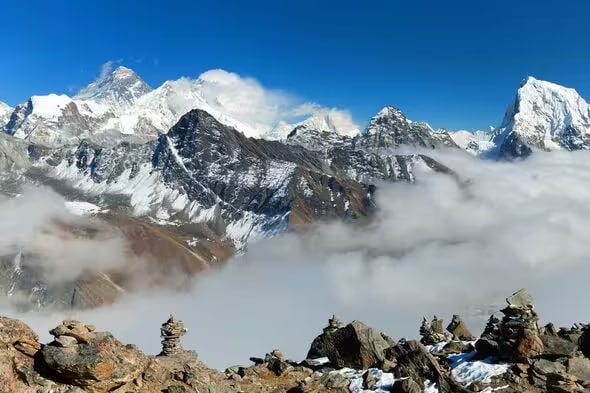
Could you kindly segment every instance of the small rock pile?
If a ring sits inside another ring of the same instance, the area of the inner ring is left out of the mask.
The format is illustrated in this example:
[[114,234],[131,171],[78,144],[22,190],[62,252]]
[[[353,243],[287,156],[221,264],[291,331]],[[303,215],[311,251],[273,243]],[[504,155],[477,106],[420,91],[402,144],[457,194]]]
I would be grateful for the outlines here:
[[183,353],[184,352],[180,341],[180,338],[186,334],[187,330],[183,322],[175,319],[171,314],[169,318],[165,323],[163,323],[160,329],[162,340],[162,350],[159,356],[171,356]]
[[432,322],[428,322],[426,318],[423,319],[419,332],[422,337],[420,341],[423,345],[433,345],[447,341],[448,341],[449,337],[445,332],[443,326],[443,320],[439,318],[435,315],[431,321]]
[[447,327],[447,331],[452,335],[452,340],[467,341],[471,341],[475,339],[475,338],[468,328],[465,322],[461,319],[459,315],[453,315],[451,322]]
[[328,324],[328,326],[323,329],[324,334],[325,333],[331,333],[336,331],[342,327],[342,323],[341,321],[337,319],[335,315],[334,315],[329,319]]
[[54,337],[53,345],[67,348],[82,343],[88,343],[93,338],[96,328],[92,325],[87,325],[75,320],[64,320],[62,323],[48,332]]

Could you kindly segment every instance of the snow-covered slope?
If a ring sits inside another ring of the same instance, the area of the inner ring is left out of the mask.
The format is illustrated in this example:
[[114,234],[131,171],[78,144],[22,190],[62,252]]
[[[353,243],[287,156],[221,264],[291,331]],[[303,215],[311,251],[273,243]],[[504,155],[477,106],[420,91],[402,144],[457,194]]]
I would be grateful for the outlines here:
[[548,150],[562,149],[573,150],[586,149],[590,148],[590,105],[573,89],[528,77],[519,88],[516,98],[507,112],[495,142],[498,147],[498,155],[505,158],[526,157],[533,149]]
[[13,108],[3,102],[0,102],[0,131],[8,122],[11,114],[13,110]]
[[308,129],[323,132],[332,133],[339,136],[352,137],[359,135],[361,131],[348,113],[339,110],[322,108],[318,108],[313,115],[306,119],[297,123],[292,124],[282,121],[269,132],[264,135],[265,139],[276,140],[285,140],[294,129],[300,127],[304,127]]
[[487,152],[494,148],[495,144],[492,140],[494,136],[493,130],[487,131],[479,131],[472,132],[464,130],[460,130],[458,131],[450,132],[449,134],[455,143],[462,149],[473,155],[477,156]]

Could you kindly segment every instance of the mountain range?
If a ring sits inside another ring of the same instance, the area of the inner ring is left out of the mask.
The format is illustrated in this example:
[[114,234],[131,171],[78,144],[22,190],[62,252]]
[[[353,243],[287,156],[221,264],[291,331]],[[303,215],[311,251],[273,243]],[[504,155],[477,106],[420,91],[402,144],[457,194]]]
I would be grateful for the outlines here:
[[[399,109],[388,105],[378,112],[362,131],[340,118],[335,112],[319,107],[308,117],[292,123],[281,121],[271,126],[255,118],[237,119],[212,92],[215,79],[210,75],[194,80],[186,78],[166,82],[154,90],[129,68],[120,67],[106,72],[74,96],[58,95],[34,96],[14,108],[0,103],[0,164],[1,192],[6,196],[19,195],[27,184],[47,185],[64,197],[74,207],[86,206],[80,214],[99,219],[103,226],[90,230],[94,235],[120,228],[129,243],[128,258],[149,260],[140,268],[150,270],[154,282],[164,282],[171,270],[190,276],[217,264],[237,252],[244,252],[249,242],[291,230],[306,230],[319,221],[341,219],[361,226],[377,208],[374,196],[382,182],[414,182],[422,173],[436,171],[458,179],[453,170],[429,156],[429,150],[451,149],[488,159],[523,159],[536,150],[586,150],[590,131],[590,107],[574,90],[531,78],[524,80],[500,127],[478,132],[435,130],[426,123],[409,120]],[[90,307],[109,302],[138,286],[128,268],[95,272],[52,284],[35,268],[43,255],[18,249],[0,257],[4,272],[0,277],[0,291],[13,297],[18,290],[29,306]],[[44,228],[51,233],[87,233],[89,223],[69,222]],[[175,266],[163,266],[153,262],[164,259],[174,260]]]

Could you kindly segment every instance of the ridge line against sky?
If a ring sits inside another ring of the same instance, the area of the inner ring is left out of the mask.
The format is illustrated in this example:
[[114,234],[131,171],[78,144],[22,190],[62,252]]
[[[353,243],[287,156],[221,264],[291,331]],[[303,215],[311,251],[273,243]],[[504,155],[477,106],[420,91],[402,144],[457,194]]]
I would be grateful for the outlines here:
[[521,82],[528,75],[576,89],[584,97],[590,96],[590,51],[586,17],[590,12],[590,3],[582,1],[561,2],[557,7],[554,2],[525,0],[516,3],[502,0],[487,4],[465,0],[441,2],[432,0],[412,2],[368,0],[364,2],[303,0],[296,3],[265,1],[242,2],[225,0],[210,2],[174,1],[165,3],[149,0],[85,2],[31,0],[25,4],[18,2],[3,2],[0,8],[6,17],[0,28],[8,56],[0,64],[0,100],[13,106],[33,95],[63,93],[71,96],[97,76],[101,64],[110,59],[120,59],[154,88],[167,80],[186,76],[194,78],[210,69],[222,69],[256,79],[267,89],[284,91],[302,100],[349,110],[358,124],[364,126],[384,105],[393,105],[401,109],[410,119],[427,122],[435,128],[476,130],[499,125]]

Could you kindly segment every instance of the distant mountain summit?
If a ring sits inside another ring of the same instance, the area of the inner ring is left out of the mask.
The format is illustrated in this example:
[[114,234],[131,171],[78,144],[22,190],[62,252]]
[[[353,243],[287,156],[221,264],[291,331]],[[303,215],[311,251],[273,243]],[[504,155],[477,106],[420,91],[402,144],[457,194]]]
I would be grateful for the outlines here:
[[577,150],[590,148],[590,105],[573,89],[528,77],[522,84],[517,93],[515,100],[506,113],[502,124],[494,141],[497,146],[498,157],[507,158],[527,157],[534,150],[556,150],[560,149]]
[[386,106],[374,117],[370,121],[368,126],[362,136],[361,143],[368,148],[392,148],[404,146],[408,146],[431,149],[441,147],[458,147],[446,131],[437,132],[425,122],[415,122],[408,119],[399,109],[392,106]]
[[98,103],[107,105],[115,109],[126,108],[131,106],[136,102],[138,98],[151,91],[153,89],[132,70],[123,66],[119,66],[114,70],[105,72],[95,81],[80,91],[77,95],[73,97],[76,100],[91,100]]

